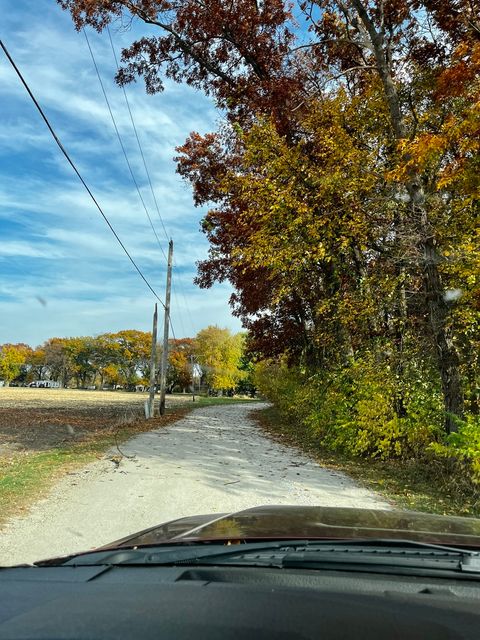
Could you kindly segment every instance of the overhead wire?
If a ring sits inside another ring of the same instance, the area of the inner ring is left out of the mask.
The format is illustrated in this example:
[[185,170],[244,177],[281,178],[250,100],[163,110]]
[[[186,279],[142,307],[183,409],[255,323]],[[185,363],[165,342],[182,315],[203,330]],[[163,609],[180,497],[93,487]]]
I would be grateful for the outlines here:
[[[130,118],[132,126],[139,149],[152,195],[156,210],[162,226],[167,241],[171,240],[165,226],[155,194],[150,175],[142,148],[133,116],[128,97],[124,85],[121,84],[125,101]],[[109,27],[107,26],[107,31],[117,71],[119,70],[119,65]]]
[[161,299],[147,279],[131,255],[115,230],[113,226],[73,161],[60,140],[43,110],[18,67],[9,52],[6,46],[0,38],[0,46],[4,52],[8,60],[15,71],[50,132],[55,142],[81,182],[114,236],[131,263],[151,292],[165,309],[165,306]]
[[[121,148],[124,156],[131,176],[151,227],[153,231],[159,247],[165,259],[168,260],[157,233],[154,227],[152,220],[136,179],[130,162],[109,101],[96,59],[85,29],[83,28],[83,32],[103,95]],[[168,242],[170,241],[156,200],[146,162],[130,107],[124,86],[122,87],[130,118],[145,169],[160,220]],[[173,338],[177,340],[171,316],[169,312],[168,322],[172,332]],[[109,32],[110,41],[117,68],[118,70],[118,65],[111,37]]]
[[87,44],[101,89],[119,142],[133,182],[155,237],[159,247],[166,261],[167,257],[166,255],[154,226],[138,184],[136,179],[124,145],[105,89],[99,70],[96,60],[85,29],[82,29]]
[[[125,101],[130,118],[132,126],[144,167],[155,207],[163,229],[167,241],[169,241],[170,237],[164,223],[155,193],[140,139],[138,133],[133,114],[125,87],[121,84]],[[190,308],[188,304],[187,299],[180,281],[178,281],[179,289],[184,301],[186,310],[193,333],[195,333],[195,327]],[[117,71],[120,69],[117,56],[108,24],[107,31],[113,56],[114,58]],[[174,283],[172,278],[172,288],[176,306],[180,309]],[[179,315],[184,334],[186,335],[185,327],[181,315]],[[175,256],[173,257],[174,266],[178,268]]]
[[[179,304],[175,286],[175,282],[172,276],[172,290],[175,302],[176,305],[178,309],[180,309],[180,305]],[[179,319],[181,328],[184,335],[186,336],[186,332],[185,327],[183,320],[183,318],[181,314],[179,314]]]
[[[179,287],[180,295],[182,296],[184,303],[190,326],[192,330],[192,335],[196,334],[195,333],[195,327],[192,316],[190,306],[189,308],[188,302],[179,278],[177,278],[177,282]],[[174,263],[178,270],[178,267],[175,261]],[[176,297],[175,288],[174,290],[174,294]],[[186,336],[185,328],[184,326],[184,332]],[[177,305],[180,306],[177,301]]]
[[174,340],[177,341],[177,338],[175,333],[173,324],[171,318],[171,314],[169,314],[169,323],[172,333]]
[[[166,261],[168,260],[157,233],[154,227],[152,220],[136,179],[130,162],[109,101],[96,59],[85,29],[82,29],[87,44],[101,89],[115,130],[120,145],[132,179],[143,207],[160,249]],[[143,153],[127,98],[126,93],[124,88],[124,94],[133,127],[137,141],[153,194],[153,189]],[[171,313],[168,313],[168,321],[174,338],[176,341],[176,335],[171,317]],[[155,198],[155,201],[160,219],[168,241],[170,241],[159,211],[158,205]],[[117,66],[118,67],[112,41],[110,36],[112,48]]]

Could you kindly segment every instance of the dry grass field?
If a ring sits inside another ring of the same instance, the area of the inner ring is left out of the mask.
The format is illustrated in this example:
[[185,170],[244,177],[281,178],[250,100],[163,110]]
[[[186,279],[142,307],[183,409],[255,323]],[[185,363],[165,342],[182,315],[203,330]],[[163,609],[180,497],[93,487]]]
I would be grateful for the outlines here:
[[[13,388],[0,388],[0,456],[7,456],[9,452],[28,451],[39,451],[87,439],[100,432],[104,433],[114,427],[121,427],[144,419],[144,403],[149,394],[137,393],[59,389]],[[167,407],[174,408],[191,403],[191,396],[168,396]]]

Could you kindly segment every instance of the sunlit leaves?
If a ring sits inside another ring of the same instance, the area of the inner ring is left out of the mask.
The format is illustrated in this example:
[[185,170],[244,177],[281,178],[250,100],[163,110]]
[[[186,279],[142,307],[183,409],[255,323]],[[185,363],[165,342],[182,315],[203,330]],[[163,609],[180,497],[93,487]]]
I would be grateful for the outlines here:
[[241,378],[245,377],[245,372],[240,370],[244,339],[242,334],[232,334],[229,330],[214,326],[209,326],[198,333],[195,339],[195,346],[196,356],[204,375],[204,379],[210,388],[218,390],[231,389],[236,387]]

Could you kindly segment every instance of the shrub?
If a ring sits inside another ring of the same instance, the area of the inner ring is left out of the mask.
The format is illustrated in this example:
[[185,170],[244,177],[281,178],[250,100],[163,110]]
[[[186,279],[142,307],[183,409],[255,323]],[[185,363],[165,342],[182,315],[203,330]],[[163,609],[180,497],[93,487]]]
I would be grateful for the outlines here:
[[351,456],[364,456],[383,459],[403,457],[421,457],[427,454],[429,445],[439,437],[441,420],[441,404],[439,392],[424,382],[426,377],[419,371],[411,373],[406,385],[402,380],[402,391],[406,406],[405,415],[399,416],[395,410],[395,403],[399,393],[398,380],[386,363],[379,364],[371,354],[366,354],[345,367],[308,376],[298,368],[289,368],[284,361],[258,363],[255,373],[255,382],[263,395],[273,402],[288,421],[305,430],[310,438],[332,451],[341,451]]
[[461,462],[469,469],[472,481],[476,484],[480,484],[480,416],[467,415],[464,421],[458,421],[458,431],[450,434],[445,437],[442,442],[435,442],[431,443],[429,449],[435,454],[440,457],[451,461],[453,459]]

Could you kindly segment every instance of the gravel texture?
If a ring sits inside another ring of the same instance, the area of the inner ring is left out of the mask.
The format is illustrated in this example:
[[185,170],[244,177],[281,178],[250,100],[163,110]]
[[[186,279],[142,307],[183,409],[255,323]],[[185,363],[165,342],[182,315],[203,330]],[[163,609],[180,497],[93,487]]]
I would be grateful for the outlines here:
[[174,518],[201,513],[222,513],[265,504],[318,505],[389,508],[387,503],[370,491],[360,487],[344,474],[320,467],[316,462],[297,451],[269,439],[249,416],[250,412],[266,405],[256,403],[205,407],[197,410],[170,426],[136,436],[120,447],[126,457],[120,458],[115,449],[104,459],[66,476],[55,486],[46,499],[37,502],[26,516],[12,520],[0,535],[0,565],[17,564],[88,549],[105,544],[134,532]]

